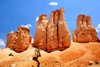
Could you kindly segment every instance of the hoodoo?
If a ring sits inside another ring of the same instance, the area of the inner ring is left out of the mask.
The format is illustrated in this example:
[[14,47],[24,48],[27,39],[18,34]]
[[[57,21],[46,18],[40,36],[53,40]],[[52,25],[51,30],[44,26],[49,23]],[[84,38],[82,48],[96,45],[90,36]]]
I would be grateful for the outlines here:
[[36,30],[34,38],[34,46],[44,50],[46,50],[46,35],[47,35],[46,31],[47,23],[48,23],[47,19],[47,15],[43,14],[39,16],[39,19],[36,25]]
[[17,30],[16,32],[12,31],[11,32],[7,34],[7,40],[6,47],[13,48],[14,48],[14,44],[15,46],[17,39],[18,41],[18,36],[19,32]]
[[64,8],[60,8],[60,12],[58,25],[58,29],[59,41],[59,49],[62,50],[63,50],[70,46],[71,42],[70,38],[70,34],[66,23],[65,21],[64,14],[65,10],[64,12]]
[[35,46],[41,49],[46,50],[49,52],[51,52],[57,50],[63,50],[70,46],[71,42],[70,38],[70,34],[66,23],[65,21],[64,14],[65,10],[64,12],[64,8],[60,8],[60,10],[57,9],[56,11],[52,11],[50,15],[49,21],[47,21],[47,16],[44,14],[43,13],[40,17],[39,15],[39,19],[36,26],[36,32],[34,38],[34,46]]
[[96,30],[93,26],[91,21],[91,17],[90,16],[80,15],[77,17],[77,25],[76,23],[77,29],[74,31],[72,31],[73,39],[74,42],[79,42],[83,43],[88,42],[97,42],[98,40],[98,38]]
[[27,49],[31,43],[32,37],[33,36],[29,36],[29,34],[30,30],[28,28],[21,26],[19,26],[18,29],[19,30],[15,32],[11,31],[11,32],[7,34],[7,41],[6,48],[8,47],[11,48],[15,48],[13,49],[17,52],[21,52]]

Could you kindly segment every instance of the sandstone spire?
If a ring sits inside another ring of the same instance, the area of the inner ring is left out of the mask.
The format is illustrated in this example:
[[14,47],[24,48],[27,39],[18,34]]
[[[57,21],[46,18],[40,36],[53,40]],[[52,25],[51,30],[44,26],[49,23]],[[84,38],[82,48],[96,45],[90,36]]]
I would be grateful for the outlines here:
[[59,11],[56,10],[55,12],[53,11],[51,12],[48,24],[47,29],[47,48],[49,52],[53,51],[58,49],[58,36],[57,32],[58,32],[57,28],[58,22],[58,15]]
[[70,46],[71,42],[70,38],[70,34],[66,23],[65,21],[64,14],[65,10],[64,12],[64,8],[60,8],[60,12],[58,25],[58,29],[59,41],[59,49],[62,50],[63,50]]
[[81,43],[86,42],[97,42],[98,40],[98,39],[97,35],[96,30],[93,26],[91,21],[91,17],[89,16],[86,17],[85,15],[79,15],[77,18],[77,25],[76,23],[77,29],[74,31],[72,31],[73,37],[73,41],[76,42],[83,42]]
[[46,34],[47,36],[46,31],[47,23],[48,23],[47,19],[47,15],[43,14],[40,16],[39,15],[39,19],[36,25],[36,32],[34,38],[34,46],[35,46],[41,49],[46,50]]

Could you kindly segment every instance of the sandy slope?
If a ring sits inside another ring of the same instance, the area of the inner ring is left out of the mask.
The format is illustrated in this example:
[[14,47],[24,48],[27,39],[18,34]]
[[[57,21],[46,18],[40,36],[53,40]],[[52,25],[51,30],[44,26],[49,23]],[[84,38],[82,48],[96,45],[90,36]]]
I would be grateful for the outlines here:
[[[43,56],[39,57],[39,59],[41,67],[100,67],[100,43],[77,43],[71,42],[71,44],[70,48],[65,49],[67,50],[61,51],[55,51],[50,53],[46,53],[46,52],[41,50],[41,55]],[[10,67],[8,66],[15,67],[37,67],[36,65],[38,64],[34,61],[29,58],[31,58],[36,55],[34,55],[35,51],[35,47],[34,49],[31,45],[29,49],[25,51],[20,53],[16,53],[16,52],[8,48],[4,49],[0,49],[0,67]],[[95,62],[91,65],[88,65],[89,60],[90,61],[91,61]],[[14,56],[8,56],[11,52]],[[94,63],[96,62],[94,61],[98,61],[99,63],[98,65]]]

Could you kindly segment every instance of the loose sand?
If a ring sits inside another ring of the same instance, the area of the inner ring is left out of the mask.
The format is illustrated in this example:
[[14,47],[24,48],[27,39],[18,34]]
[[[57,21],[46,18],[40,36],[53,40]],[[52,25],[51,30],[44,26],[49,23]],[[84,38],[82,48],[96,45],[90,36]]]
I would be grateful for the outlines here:
[[[71,46],[65,50],[63,51],[56,51],[49,53],[46,52],[42,50],[40,51],[41,55],[42,56],[37,59],[40,61],[40,66],[43,67],[100,67],[100,43],[95,42],[93,43],[94,42],[86,43],[79,43],[71,42]],[[37,62],[34,61],[29,58],[31,58],[35,56],[35,49],[37,48],[33,48],[31,45],[29,48],[29,49],[26,50],[26,51],[19,53],[17,53],[11,49],[10,48],[0,49],[0,67],[10,67],[8,66],[15,67],[37,67]],[[93,61],[93,64],[91,65],[89,65],[89,61]],[[9,55],[11,53],[15,56],[9,56]],[[96,64],[95,61],[99,62],[99,64]]]

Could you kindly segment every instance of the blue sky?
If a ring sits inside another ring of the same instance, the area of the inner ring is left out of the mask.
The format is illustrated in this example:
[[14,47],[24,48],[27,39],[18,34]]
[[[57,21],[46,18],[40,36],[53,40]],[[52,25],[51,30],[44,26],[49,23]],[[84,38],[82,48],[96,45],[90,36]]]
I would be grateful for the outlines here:
[[53,11],[57,9],[59,9],[63,7],[64,7],[65,11],[65,14],[64,14],[67,25],[71,35],[71,41],[72,39],[72,33],[71,31],[76,29],[76,20],[78,15],[81,14],[85,14],[87,17],[87,15],[91,16],[91,20],[93,25],[97,30],[98,36],[100,40],[100,0],[0,0],[0,48],[4,48],[6,44],[7,38],[7,34],[12,31],[10,30],[17,31],[17,27],[23,25],[29,27],[30,31],[30,36],[31,34],[34,40],[34,37],[36,29],[36,24],[37,20],[36,20],[39,15],[46,14],[48,18],[49,21],[49,16],[52,10]]

